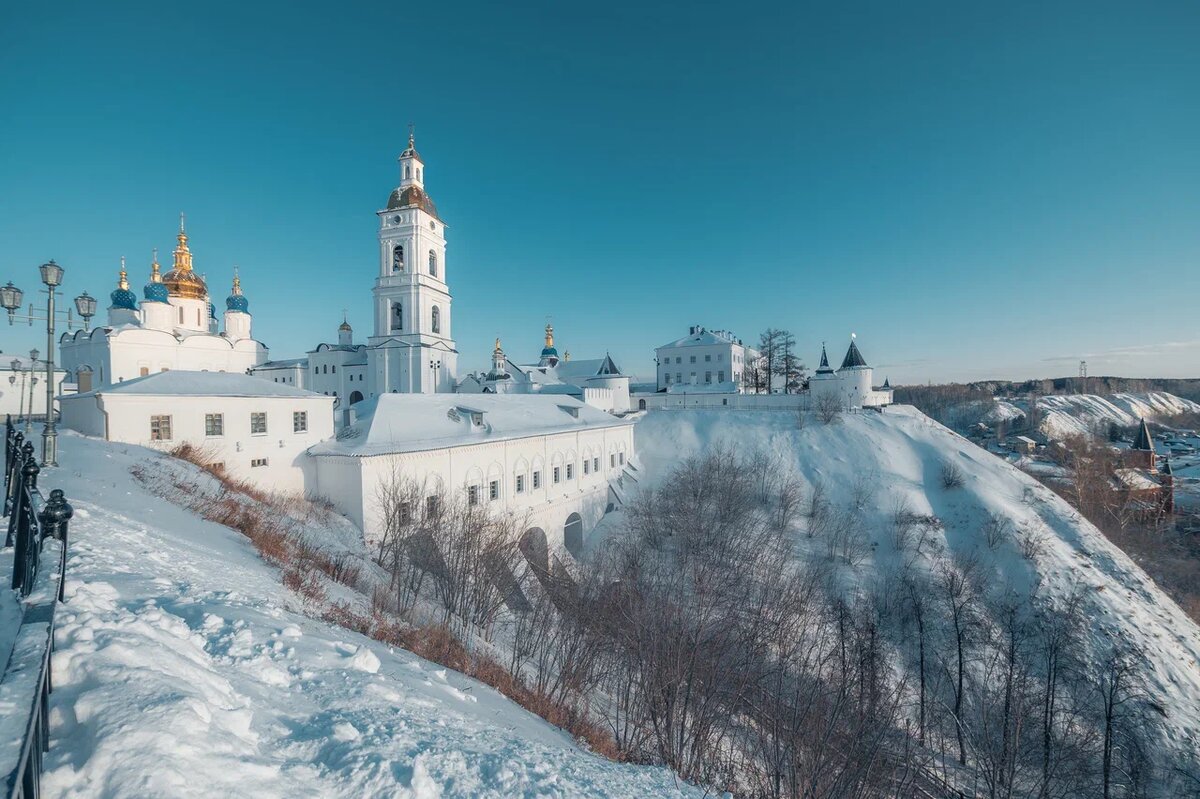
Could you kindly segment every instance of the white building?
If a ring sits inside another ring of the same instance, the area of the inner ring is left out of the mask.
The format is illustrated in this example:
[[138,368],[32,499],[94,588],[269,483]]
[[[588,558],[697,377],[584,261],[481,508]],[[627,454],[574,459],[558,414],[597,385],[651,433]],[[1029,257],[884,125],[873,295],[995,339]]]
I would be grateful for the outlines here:
[[575,555],[582,549],[583,537],[623,495],[622,483],[632,476],[633,424],[567,397],[476,394],[419,396],[386,394],[364,407],[364,417],[331,440],[310,450],[317,467],[310,493],[325,497],[362,527],[369,539],[380,532],[378,487],[397,473],[428,490],[429,496],[457,493],[470,504],[484,504],[521,522],[535,536],[541,534],[550,545],[562,544]]
[[688,390],[694,386],[705,386],[709,390],[721,390],[731,393],[741,393],[744,370],[758,358],[758,353],[728,331],[711,331],[699,326],[692,326],[687,336],[656,349],[657,391]]
[[[32,361],[30,357],[13,355],[0,352],[0,419],[11,414],[14,423],[28,415],[44,418],[46,406],[47,393],[45,389],[46,370],[44,361]],[[67,375],[65,370],[56,366],[54,372],[55,396],[62,394]]]
[[208,463],[221,466],[228,474],[268,489],[303,492],[311,480],[312,461],[304,453],[310,446],[333,436],[332,398],[281,384],[270,384],[258,378],[240,374],[174,371],[135,378],[98,390],[58,397],[64,426],[93,437],[167,451],[185,442],[199,449]]
[[892,389],[886,380],[882,387],[873,386],[873,370],[866,362],[852,337],[848,350],[839,369],[835,371],[830,367],[826,351],[823,344],[819,367],[809,380],[809,389],[813,403],[819,403],[824,396],[835,396],[843,408],[879,408],[892,404],[893,398]]
[[244,373],[267,358],[267,347],[252,337],[251,318],[236,270],[224,314],[224,330],[220,330],[204,279],[194,271],[182,214],[172,270],[161,276],[156,251],[142,301],[130,290],[123,258],[117,288],[112,292],[107,325],[63,334],[60,340],[61,363],[81,392],[102,389],[143,375],[170,370]]
[[367,397],[396,392],[407,393],[452,392],[457,382],[457,349],[451,333],[451,299],[446,258],[446,228],[424,186],[424,163],[410,134],[408,146],[400,155],[400,184],[390,195],[386,208],[376,212],[379,222],[378,244],[379,268],[373,291],[374,328],[367,342]]
[[622,414],[630,411],[630,377],[624,374],[608,354],[603,358],[571,361],[568,353],[561,359],[554,344],[554,327],[547,323],[545,330],[545,342],[539,361],[533,364],[518,364],[507,358],[497,338],[492,357],[492,367],[488,372],[467,375],[457,386],[458,393],[521,394],[553,394],[573,397],[597,409],[616,414]]

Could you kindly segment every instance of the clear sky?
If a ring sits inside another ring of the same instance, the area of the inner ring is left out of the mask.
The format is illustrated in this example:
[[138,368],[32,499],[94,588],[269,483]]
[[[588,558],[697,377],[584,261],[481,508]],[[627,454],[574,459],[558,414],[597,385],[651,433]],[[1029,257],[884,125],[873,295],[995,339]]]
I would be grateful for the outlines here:
[[[11,279],[32,295],[39,263],[54,256],[65,267],[67,295],[86,289],[107,302],[122,254],[140,291],[154,246],[168,263],[179,211],[185,211],[197,269],[206,274],[220,310],[237,263],[260,337],[275,358],[294,357],[333,337],[344,307],[360,339],[369,333],[377,211],[399,179],[396,158],[414,121],[429,191],[449,227],[447,263],[462,370],[484,366],[497,334],[514,360],[535,360],[548,315],[557,327],[559,348],[583,358],[610,352],[627,373],[652,374],[653,348],[700,324],[754,338],[766,326],[791,328],[812,368],[824,339],[839,359],[853,330],[867,358],[895,383],[1074,374],[1085,357],[1093,374],[1200,376],[1200,3],[962,3],[580,3],[551,0],[541,3],[5,3],[0,10],[0,282]],[[44,347],[44,332],[2,326],[0,351]]]

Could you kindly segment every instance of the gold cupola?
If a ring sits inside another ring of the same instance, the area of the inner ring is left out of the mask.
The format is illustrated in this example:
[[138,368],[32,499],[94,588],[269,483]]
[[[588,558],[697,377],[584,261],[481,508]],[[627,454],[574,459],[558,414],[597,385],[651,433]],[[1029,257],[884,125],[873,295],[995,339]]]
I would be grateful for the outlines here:
[[162,281],[167,287],[172,297],[203,300],[209,295],[205,281],[193,271],[192,256],[187,243],[188,239],[185,229],[184,214],[180,213],[180,228],[177,238],[178,243],[174,253],[174,267],[164,275]]

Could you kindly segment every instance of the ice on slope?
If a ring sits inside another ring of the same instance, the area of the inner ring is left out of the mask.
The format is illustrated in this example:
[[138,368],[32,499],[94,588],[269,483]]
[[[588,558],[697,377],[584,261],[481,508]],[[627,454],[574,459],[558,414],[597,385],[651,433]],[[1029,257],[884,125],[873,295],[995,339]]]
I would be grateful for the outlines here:
[[[846,415],[841,423],[825,427],[813,422],[800,431],[792,414],[736,411],[664,411],[649,413],[636,429],[638,451],[651,485],[662,478],[680,458],[695,454],[722,442],[743,452],[759,447],[775,453],[810,486],[820,480],[828,490],[831,502],[849,505],[856,481],[863,477],[876,493],[866,509],[865,526],[874,539],[873,555],[855,573],[867,587],[875,574],[896,566],[896,555],[886,536],[893,497],[905,496],[914,512],[937,515],[946,525],[939,544],[948,556],[979,555],[994,592],[1036,593],[1058,604],[1079,588],[1084,592],[1084,615],[1090,626],[1090,656],[1096,658],[1114,643],[1139,647],[1150,667],[1146,674],[1151,694],[1167,709],[1166,734],[1182,751],[1200,749],[1200,630],[1150,579],[1143,571],[1060,498],[1032,478],[914,410],[899,405],[884,412]],[[980,531],[989,513],[996,513],[1042,535],[1043,553],[1030,561],[1012,541],[992,552],[982,544]],[[948,491],[941,487],[941,467],[948,462],[959,464],[966,478],[963,488]],[[824,547],[821,543],[801,541],[801,546]]]
[[294,598],[242,537],[152,496],[128,475],[131,464],[163,455],[66,435],[61,440],[60,468],[45,471],[43,485],[62,487],[75,507],[65,604],[60,608],[45,785],[47,796],[453,797],[691,796],[666,770],[613,764],[579,749],[569,737],[481,684],[406,653],[293,612]]

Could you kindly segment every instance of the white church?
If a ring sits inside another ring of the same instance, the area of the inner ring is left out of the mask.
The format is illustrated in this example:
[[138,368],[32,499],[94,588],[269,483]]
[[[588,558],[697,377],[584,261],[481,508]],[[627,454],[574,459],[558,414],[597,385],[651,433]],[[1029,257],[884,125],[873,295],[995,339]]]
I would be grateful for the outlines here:
[[352,328],[344,318],[334,343],[320,343],[303,358],[269,361],[266,346],[252,338],[249,306],[236,271],[220,328],[205,280],[195,272],[182,217],[173,269],[160,276],[156,257],[141,301],[130,291],[123,263],[106,326],[62,337],[62,363],[78,383],[79,393],[62,397],[64,425],[90,435],[169,451],[185,442],[208,454],[214,465],[264,487],[325,497],[373,537],[380,523],[375,510],[378,484],[399,466],[411,481],[527,521],[531,538],[580,552],[586,532],[624,499],[627,482],[638,479],[629,404],[629,380],[610,358],[576,361],[558,357],[549,325],[540,361],[520,366],[506,359],[497,340],[490,372],[459,378],[447,271],[445,226],[425,188],[425,165],[411,137],[399,158],[400,180],[378,218],[378,266],[372,290],[374,325],[365,343],[355,343]]

